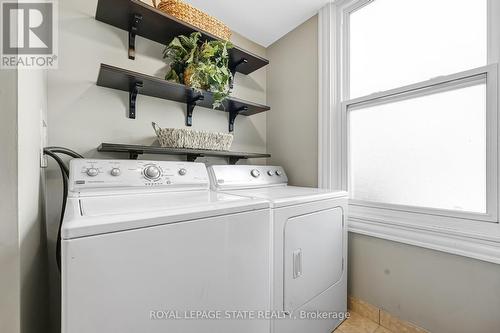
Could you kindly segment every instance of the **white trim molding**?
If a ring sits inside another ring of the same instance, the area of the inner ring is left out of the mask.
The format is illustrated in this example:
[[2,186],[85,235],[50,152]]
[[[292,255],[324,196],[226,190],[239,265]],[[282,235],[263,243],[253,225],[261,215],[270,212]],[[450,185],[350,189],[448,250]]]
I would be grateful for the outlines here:
[[348,222],[349,232],[361,234],[426,248],[485,261],[500,264],[500,238],[482,234],[458,234],[445,229],[432,228],[415,225],[407,225],[386,220],[362,219],[353,217],[349,217]]
[[[499,70],[497,64],[500,60],[500,20],[495,19],[500,16],[500,3],[495,0],[488,0],[488,66],[470,71],[475,76],[486,72],[495,84],[488,84],[489,106],[493,105],[493,115],[489,114],[489,129],[490,133],[489,156],[496,161],[488,161],[490,178],[499,181],[489,185],[490,210],[488,216],[481,221],[465,214],[434,214],[416,209],[394,209],[381,204],[366,205],[362,202],[350,201],[348,223],[349,231],[362,234],[500,264],[500,225],[498,221],[500,174],[499,134],[497,130],[500,126],[498,114],[499,108],[500,85],[497,81]],[[318,24],[319,83],[318,138],[318,182],[320,187],[329,189],[348,190],[347,158],[348,148],[346,140],[347,131],[346,122],[346,102],[352,104],[367,102],[363,98],[347,101],[348,97],[346,83],[348,79],[346,68],[348,61],[349,13],[356,9],[369,4],[372,0],[338,0],[332,2],[320,10]],[[467,71],[447,77],[453,79],[466,77]],[[370,99],[385,98],[387,91],[379,94],[372,94]],[[440,84],[445,83],[442,77],[435,81]],[[423,82],[424,87],[430,82]]]
[[319,97],[318,105],[319,107],[318,118],[318,185],[322,188],[334,188],[341,182],[340,173],[337,174],[332,166],[332,162],[340,152],[340,141],[334,142],[331,137],[334,126],[340,127],[340,117],[337,121],[333,121],[334,104],[338,97],[334,97],[337,90],[335,81],[338,71],[337,65],[334,61],[337,50],[334,29],[336,25],[336,12],[334,4],[330,3],[321,9],[318,15],[318,72],[319,81],[318,90]]

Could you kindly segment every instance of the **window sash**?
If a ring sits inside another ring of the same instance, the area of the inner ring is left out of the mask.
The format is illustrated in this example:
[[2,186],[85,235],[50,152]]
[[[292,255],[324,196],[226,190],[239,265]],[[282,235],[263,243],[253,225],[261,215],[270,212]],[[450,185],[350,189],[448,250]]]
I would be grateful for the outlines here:
[[[336,27],[340,29],[338,34],[340,51],[338,57],[339,72],[341,79],[341,83],[339,83],[340,101],[346,101],[350,99],[350,17],[352,13],[370,4],[377,0],[333,0],[337,7],[337,15],[336,19],[339,23]],[[487,6],[488,10],[487,15],[487,65],[500,62],[500,22],[497,18],[500,13],[500,3],[495,0],[487,0]]]
[[349,141],[349,111],[362,107],[384,104],[400,100],[404,100],[427,95],[456,89],[486,82],[486,168],[486,213],[479,213],[394,204],[364,201],[356,199],[350,199],[350,204],[355,206],[407,212],[491,222],[498,222],[498,163],[498,121],[497,110],[498,104],[497,97],[498,87],[497,78],[498,66],[494,64],[463,72],[445,76],[398,88],[342,102],[342,121],[342,150],[341,155],[342,189],[349,190]]

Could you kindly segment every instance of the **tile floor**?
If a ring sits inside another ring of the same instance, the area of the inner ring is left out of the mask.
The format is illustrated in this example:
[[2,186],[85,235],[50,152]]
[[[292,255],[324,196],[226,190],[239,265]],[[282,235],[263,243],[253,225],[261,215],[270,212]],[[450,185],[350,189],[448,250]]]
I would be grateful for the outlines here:
[[371,320],[351,310],[350,313],[350,318],[343,322],[333,333],[395,333],[383,327]]

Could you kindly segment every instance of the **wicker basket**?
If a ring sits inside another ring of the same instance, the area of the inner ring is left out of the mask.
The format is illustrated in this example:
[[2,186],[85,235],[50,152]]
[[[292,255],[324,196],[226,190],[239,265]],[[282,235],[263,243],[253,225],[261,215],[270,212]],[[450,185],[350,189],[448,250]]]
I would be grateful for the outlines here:
[[217,19],[190,5],[179,0],[161,0],[157,6],[157,0],[153,0],[153,5],[160,10],[174,17],[192,25],[195,27],[225,40],[230,40],[232,33],[231,31],[224,23]]
[[196,149],[211,150],[226,151],[230,149],[233,139],[233,134],[217,133],[187,129],[167,128],[160,128],[157,124],[153,122],[152,125],[157,135],[160,145],[167,148],[183,148]]

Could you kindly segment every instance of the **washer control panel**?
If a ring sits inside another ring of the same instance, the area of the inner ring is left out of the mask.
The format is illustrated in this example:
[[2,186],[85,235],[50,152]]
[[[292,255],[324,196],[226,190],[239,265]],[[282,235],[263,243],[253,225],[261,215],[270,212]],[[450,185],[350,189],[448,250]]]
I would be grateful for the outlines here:
[[103,189],[132,188],[161,188],[165,189],[174,188],[201,188],[205,189],[209,187],[209,179],[205,165],[201,163],[187,162],[155,161],[131,160],[111,160],[89,159],[75,159],[70,161],[70,169],[69,190],[72,192],[79,192],[87,190]]
[[217,189],[243,188],[250,187],[261,187],[287,184],[288,179],[282,167],[278,166],[266,166],[244,165],[213,165],[208,168],[211,181],[212,188]]

